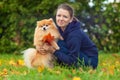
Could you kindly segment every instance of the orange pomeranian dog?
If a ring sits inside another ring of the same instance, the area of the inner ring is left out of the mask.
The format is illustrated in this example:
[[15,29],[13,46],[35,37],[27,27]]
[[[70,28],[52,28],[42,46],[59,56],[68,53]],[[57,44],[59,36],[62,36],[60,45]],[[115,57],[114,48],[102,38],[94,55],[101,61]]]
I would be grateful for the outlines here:
[[[46,19],[39,21],[37,21],[37,26],[35,30],[34,37],[34,46],[37,48],[28,48],[28,49],[23,51],[24,55],[24,60],[27,67],[32,68],[36,67],[43,66],[47,68],[52,68],[54,67],[54,63],[53,63],[55,59],[54,55],[53,54],[50,49],[53,48],[55,50],[59,50],[59,46],[57,44],[58,39],[63,39],[60,34],[53,20],[52,19],[51,17],[50,19]],[[47,47],[52,47],[46,50],[45,48],[47,48],[43,46],[46,45],[47,43]]]

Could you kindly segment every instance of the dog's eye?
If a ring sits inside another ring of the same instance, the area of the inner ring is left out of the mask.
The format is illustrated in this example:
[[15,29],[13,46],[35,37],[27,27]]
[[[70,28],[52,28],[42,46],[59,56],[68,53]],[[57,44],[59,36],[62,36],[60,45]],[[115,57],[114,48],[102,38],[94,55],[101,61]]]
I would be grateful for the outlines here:
[[38,25],[38,27],[44,27],[42,25]]
[[48,26],[47,24],[46,26]]

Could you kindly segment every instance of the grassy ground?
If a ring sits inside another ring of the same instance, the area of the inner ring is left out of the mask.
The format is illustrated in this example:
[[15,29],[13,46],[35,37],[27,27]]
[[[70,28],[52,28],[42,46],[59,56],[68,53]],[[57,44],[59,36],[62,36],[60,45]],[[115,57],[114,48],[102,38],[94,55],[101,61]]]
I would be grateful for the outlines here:
[[99,64],[97,69],[95,70],[89,69],[91,68],[87,68],[81,69],[83,68],[73,69],[69,69],[65,67],[56,66],[54,69],[45,69],[44,67],[40,67],[36,69],[28,69],[28,68],[24,66],[24,64],[23,60],[22,55],[6,54],[0,54],[0,80],[89,80],[87,79],[92,80],[119,80],[120,76],[120,54],[118,53],[110,54],[100,53],[99,58]]

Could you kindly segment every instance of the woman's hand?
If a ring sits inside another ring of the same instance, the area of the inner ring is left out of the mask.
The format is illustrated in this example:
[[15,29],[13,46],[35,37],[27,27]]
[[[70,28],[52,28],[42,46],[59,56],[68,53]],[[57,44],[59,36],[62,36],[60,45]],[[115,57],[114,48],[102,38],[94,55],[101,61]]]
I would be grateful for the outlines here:
[[44,48],[40,46],[36,46],[36,50],[39,52],[43,53],[47,53],[46,52]]
[[44,53],[48,52],[53,53],[56,51],[53,47],[46,43],[42,46],[36,46],[37,51],[40,52]]
[[55,48],[52,48],[54,47],[46,43],[43,45],[43,49],[51,53],[54,53],[56,51]]

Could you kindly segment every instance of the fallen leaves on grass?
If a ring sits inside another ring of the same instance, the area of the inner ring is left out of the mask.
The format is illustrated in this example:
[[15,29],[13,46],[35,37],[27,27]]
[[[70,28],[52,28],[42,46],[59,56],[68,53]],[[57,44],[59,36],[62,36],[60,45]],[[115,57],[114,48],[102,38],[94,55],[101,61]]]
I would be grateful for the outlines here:
[[[70,75],[68,71],[66,72],[69,74],[65,74],[67,75],[64,80],[68,80],[66,79],[69,78],[73,80],[82,80],[82,77],[76,75],[76,73],[86,73],[86,72],[90,74],[90,75],[94,74],[98,74],[98,76],[107,76],[105,75],[110,76],[108,75],[112,76],[116,75],[116,71],[118,74],[120,71],[120,59],[119,55],[111,55],[112,57],[112,59],[108,58],[104,60],[102,60],[99,64],[100,70],[98,73],[96,70],[90,69],[86,71],[83,70],[85,69],[80,68],[76,70],[77,69],[73,69],[71,72],[73,73],[71,74]],[[14,59],[6,60],[0,59],[0,77],[3,76],[1,77],[12,75],[25,75],[29,74],[29,71],[25,70],[22,71],[18,68],[25,68],[25,65],[23,60],[21,59],[16,60]],[[58,75],[62,74],[62,71],[63,73],[65,69],[63,70],[59,68],[60,69],[47,69],[48,73]],[[43,67],[45,66],[40,66],[36,69],[40,74],[45,70],[47,70]],[[75,75],[77,76],[74,76]]]
[[[23,67],[24,66],[24,61],[20,59],[17,60],[11,59],[8,62],[7,60],[0,60],[0,66],[3,66],[6,67],[6,66],[13,67],[8,69],[8,68],[3,68],[4,69],[0,68],[0,76],[12,75],[12,74],[14,75],[15,74],[15,75],[20,75],[20,74],[23,74],[22,72],[19,71],[19,70],[14,70],[15,68]],[[3,61],[3,62],[2,62]],[[25,74],[25,73],[24,74]]]
[[19,59],[20,60],[14,61],[16,60],[11,60],[9,61],[9,65],[18,66],[24,66],[25,65],[24,61]]
[[8,71],[5,67],[2,71],[1,73],[0,71],[0,76],[6,76],[8,73]]
[[103,62],[102,62],[100,66],[102,66],[101,70],[105,75],[109,75],[113,76],[115,74],[115,70],[116,71],[120,72],[120,56],[117,54],[112,54],[113,58],[108,60],[106,60]]

